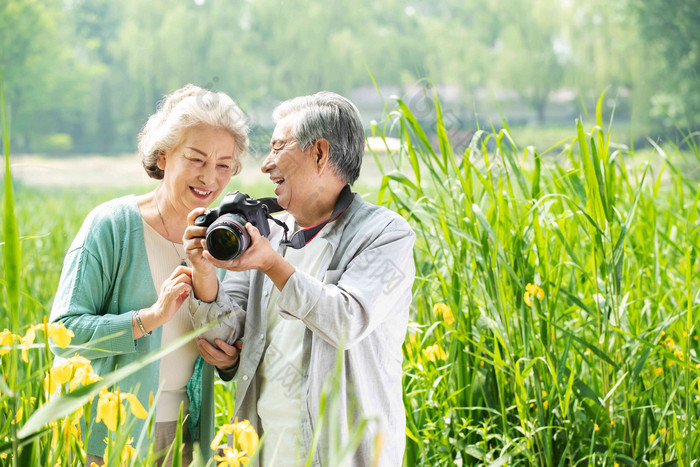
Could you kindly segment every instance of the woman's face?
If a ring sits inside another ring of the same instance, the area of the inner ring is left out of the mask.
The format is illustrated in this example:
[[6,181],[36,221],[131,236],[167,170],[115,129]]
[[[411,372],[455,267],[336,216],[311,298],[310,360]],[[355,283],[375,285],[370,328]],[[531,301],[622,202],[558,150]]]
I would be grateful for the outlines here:
[[233,158],[235,143],[233,136],[225,130],[207,125],[199,125],[184,129],[180,143],[173,149],[160,156],[157,166],[164,171],[162,185],[170,203],[176,210],[178,214],[184,217],[192,210],[199,207],[207,207],[216,199],[228,183],[232,175],[232,165],[239,162]]

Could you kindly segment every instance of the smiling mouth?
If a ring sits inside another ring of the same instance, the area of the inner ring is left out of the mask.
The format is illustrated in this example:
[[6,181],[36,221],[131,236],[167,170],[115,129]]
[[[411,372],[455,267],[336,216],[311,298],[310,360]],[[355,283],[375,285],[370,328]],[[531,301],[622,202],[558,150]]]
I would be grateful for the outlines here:
[[207,190],[199,189],[194,187],[190,187],[191,191],[198,197],[203,198],[205,198],[212,194],[213,190]]
[[282,184],[285,180],[286,179],[279,177],[281,178],[274,178],[270,180],[275,184],[278,185]]

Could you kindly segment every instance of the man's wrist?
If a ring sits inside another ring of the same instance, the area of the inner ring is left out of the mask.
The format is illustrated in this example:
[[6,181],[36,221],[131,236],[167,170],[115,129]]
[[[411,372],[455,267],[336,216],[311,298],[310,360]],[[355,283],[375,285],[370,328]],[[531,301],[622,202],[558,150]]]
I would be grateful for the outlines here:
[[211,276],[203,275],[193,275],[192,282],[194,297],[203,302],[210,303],[216,301],[218,294],[218,278],[215,273]]
[[280,254],[275,253],[271,258],[271,260],[267,262],[269,263],[260,271],[269,276],[275,272],[280,266],[280,262],[285,260]]
[[265,270],[263,272],[270,278],[277,288],[281,291],[290,277],[297,269],[280,255],[276,255],[276,257],[271,264],[273,264]]
[[226,369],[222,369],[218,367],[216,367],[220,378],[225,381],[230,381],[234,377],[237,372],[240,360],[240,359],[231,367]]

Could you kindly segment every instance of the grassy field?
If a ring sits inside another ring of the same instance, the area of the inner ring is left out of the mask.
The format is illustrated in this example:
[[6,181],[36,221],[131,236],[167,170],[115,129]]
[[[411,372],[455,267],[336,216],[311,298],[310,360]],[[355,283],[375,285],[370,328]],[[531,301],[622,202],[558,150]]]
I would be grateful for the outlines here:
[[[389,126],[400,133],[403,144],[400,152],[377,159],[378,182],[362,180],[356,190],[404,215],[417,233],[415,252],[417,272],[409,333],[404,344],[404,401],[408,420],[405,466],[470,465],[694,465],[700,455],[700,363],[697,322],[700,311],[700,250],[697,134],[689,137],[683,150],[672,147],[637,154],[609,140],[610,128],[598,113],[596,121],[572,125],[567,141],[544,154],[511,141],[508,130],[476,133],[466,153],[454,153],[436,101],[436,137],[425,133],[401,102],[376,134],[387,133]],[[21,259],[15,252],[11,223],[6,213],[3,231],[3,329],[20,336],[44,320],[57,285],[64,253],[87,212],[100,202],[128,192],[142,192],[145,187],[52,189],[18,185],[14,192]],[[41,409],[49,404],[43,382],[52,361],[44,335],[38,329],[36,343],[26,349],[27,361],[21,359],[21,343],[3,338],[0,408],[0,463],[10,465],[78,465],[83,451],[74,425],[76,409],[91,410],[80,388],[52,403],[51,415]],[[217,384],[218,426],[225,425],[232,410],[231,384]],[[260,196],[268,187],[240,180],[235,187]],[[114,452],[128,452],[126,437],[114,436]],[[122,462],[114,455],[112,465]]]

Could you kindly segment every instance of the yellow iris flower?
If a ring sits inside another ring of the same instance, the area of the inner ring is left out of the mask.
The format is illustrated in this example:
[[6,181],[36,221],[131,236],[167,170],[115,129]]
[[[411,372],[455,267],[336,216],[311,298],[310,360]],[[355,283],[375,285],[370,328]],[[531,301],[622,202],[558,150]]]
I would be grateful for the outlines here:
[[49,337],[58,347],[62,348],[66,348],[70,343],[74,335],[73,331],[69,329],[65,328],[64,323],[58,322],[60,323],[52,323],[48,325],[48,331]]
[[417,334],[409,334],[408,339],[408,343],[405,344],[406,351],[409,357],[413,357],[413,348],[417,346],[420,344],[417,337]]
[[51,448],[55,449],[59,439],[62,439],[67,442],[64,445],[64,449],[70,449],[70,444],[66,441],[71,438],[75,440],[79,446],[83,446],[82,439],[80,422],[83,416],[83,408],[81,407],[71,416],[66,417],[61,423],[63,423],[61,434],[59,434],[59,421],[57,420],[52,421],[49,425],[52,429],[52,435]]
[[[133,442],[133,438],[129,438],[124,446],[120,455],[121,465],[129,465],[131,459],[135,458],[136,452],[135,448],[131,445]],[[108,465],[108,454],[106,454],[104,458],[105,465]],[[107,443],[109,442],[106,438],[105,441]]]
[[73,371],[73,367],[70,361],[67,360],[51,368],[50,371],[45,380],[45,388],[48,392],[49,395],[55,394],[59,387],[61,387],[69,381]]
[[255,451],[259,442],[259,438],[257,433],[248,420],[244,420],[240,422],[236,421],[232,424],[223,425],[214,438],[211,444],[211,449],[216,450],[225,435],[234,435],[234,446],[238,447],[239,452],[251,456]]
[[445,360],[447,357],[447,355],[443,349],[437,344],[429,346],[422,351],[425,358],[430,361],[435,362],[438,360]]
[[[28,362],[28,352],[32,345],[36,339],[36,331],[41,330],[45,331],[53,342],[61,348],[66,348],[75,334],[70,330],[65,328],[64,323],[53,323],[49,324],[45,322],[41,324],[31,326],[27,331],[23,337],[12,334],[8,329],[4,329],[0,334],[0,347],[7,347],[11,346],[14,338],[20,342],[20,348],[22,352],[22,358],[24,362]],[[0,348],[0,356],[4,355],[11,350],[8,348]]]
[[[135,458],[136,454],[135,448],[131,445],[133,442],[133,438],[129,438],[122,451],[120,455],[121,464],[118,465],[125,466],[130,465],[130,461]],[[107,449],[103,458],[103,462],[104,462],[101,466],[94,462],[90,464],[90,467],[106,467],[109,463],[109,449]],[[112,442],[107,438],[105,438],[104,442],[109,445]]]
[[22,359],[25,363],[28,363],[28,352],[31,346],[34,342],[36,334],[34,325],[28,329],[23,338],[20,338],[21,341],[20,346],[21,351]]
[[440,303],[436,303],[433,308],[433,312],[437,318],[442,320],[446,325],[451,325],[456,321],[451,310],[446,304]]
[[0,346],[4,347],[8,347],[8,348],[0,348],[0,356],[7,354],[11,349],[9,348],[12,345],[13,339],[16,337],[8,329],[4,329],[0,334]]
[[117,418],[122,425],[126,419],[126,410],[122,402],[126,399],[129,403],[132,414],[138,418],[145,419],[148,414],[135,395],[128,393],[110,392],[104,387],[100,393],[97,408],[96,422],[103,422],[109,430],[114,431],[117,427]]
[[24,337],[20,338],[21,343],[20,346],[22,353],[22,358],[24,362],[28,362],[28,351],[36,338],[36,332],[40,330],[45,332],[54,343],[61,348],[66,348],[74,335],[72,331],[66,328],[63,323],[53,323],[49,324],[45,322],[44,323],[31,326],[26,332]]
[[247,465],[248,459],[244,452],[240,452],[227,446],[223,448],[223,455],[216,455],[215,459],[217,463],[217,467],[239,467],[242,465]]
[[52,367],[44,382],[45,388],[50,395],[54,394],[60,387],[69,382],[69,391],[73,391],[79,385],[85,385],[103,379],[95,373],[89,360],[76,354],[75,356]]
[[524,295],[524,301],[528,306],[532,306],[531,297],[537,297],[540,301],[544,299],[544,290],[535,284],[526,284],[526,292]]
[[80,366],[75,369],[73,377],[69,384],[69,390],[72,391],[80,385],[86,385],[96,381],[103,379],[94,372],[91,366],[86,367],[84,366]]

